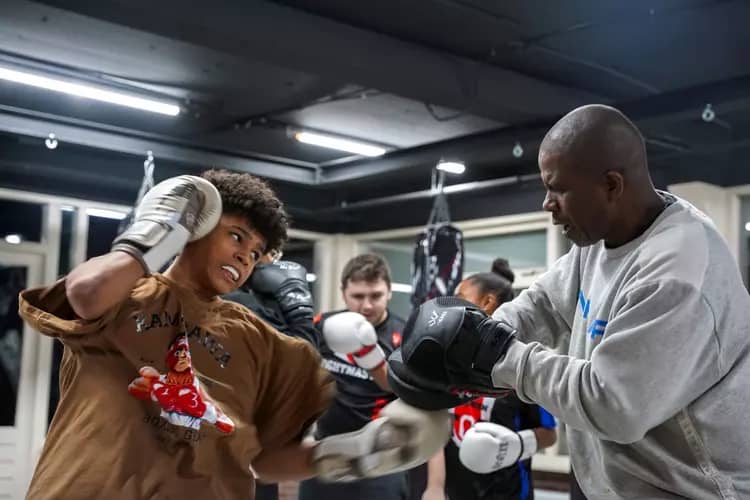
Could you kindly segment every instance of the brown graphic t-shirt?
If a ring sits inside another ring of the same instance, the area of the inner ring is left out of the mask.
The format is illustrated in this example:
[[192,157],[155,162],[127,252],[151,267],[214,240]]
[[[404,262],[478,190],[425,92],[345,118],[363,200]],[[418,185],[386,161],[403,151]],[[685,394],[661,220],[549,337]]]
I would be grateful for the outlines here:
[[158,274],[139,280],[128,299],[96,321],[78,320],[66,299],[64,279],[49,288],[28,289],[21,294],[20,315],[42,334],[59,338],[66,346],[60,370],[60,401],[28,493],[30,499],[156,498],[175,499],[202,498],[251,499],[254,483],[250,463],[263,450],[277,449],[300,439],[305,429],[327,408],[334,388],[317,355],[308,343],[279,334],[241,305],[221,300],[201,301],[186,289]]

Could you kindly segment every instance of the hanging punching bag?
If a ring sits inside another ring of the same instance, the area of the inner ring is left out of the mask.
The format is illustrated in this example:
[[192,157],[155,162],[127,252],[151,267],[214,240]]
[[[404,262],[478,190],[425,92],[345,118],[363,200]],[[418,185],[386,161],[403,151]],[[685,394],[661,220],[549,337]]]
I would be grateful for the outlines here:
[[412,304],[415,308],[426,301],[439,296],[453,295],[462,278],[464,262],[464,249],[462,232],[450,223],[450,218],[447,201],[444,194],[440,192],[437,196],[427,225],[417,237],[415,247],[412,268],[412,287],[413,291],[411,299]]
[[154,157],[152,151],[147,151],[147,154],[143,164],[144,171],[144,175],[141,186],[134,205],[126,217],[122,219],[118,226],[117,234],[119,235],[129,228],[133,221],[135,209],[149,190],[154,187],[154,179],[153,174],[155,166]]

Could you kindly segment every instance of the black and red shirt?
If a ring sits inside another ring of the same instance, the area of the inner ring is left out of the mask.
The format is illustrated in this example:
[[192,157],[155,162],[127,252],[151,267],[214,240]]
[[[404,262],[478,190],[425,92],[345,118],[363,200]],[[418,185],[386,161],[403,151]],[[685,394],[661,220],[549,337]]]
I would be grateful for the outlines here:
[[[330,435],[356,431],[378,416],[383,406],[396,399],[396,395],[379,387],[366,370],[356,365],[351,357],[342,353],[334,353],[326,344],[322,334],[322,325],[329,316],[345,311],[336,311],[316,316],[315,323],[319,332],[319,346],[324,366],[332,375],[336,383],[336,397],[328,410],[317,422],[316,438],[320,439]],[[386,319],[375,327],[379,344],[387,356],[401,345],[401,333],[405,323],[402,319],[388,311]]]
[[540,427],[547,428],[555,428],[556,424],[554,417],[541,407],[523,402],[512,392],[508,397],[498,398],[482,397],[450,410],[453,414],[453,431],[451,439],[445,447],[446,479],[445,488],[448,499],[469,500],[533,500],[533,484],[531,480],[531,459],[519,462],[513,466],[487,474],[477,474],[466,468],[459,460],[459,447],[467,430],[480,421],[491,422],[502,425],[515,431]]

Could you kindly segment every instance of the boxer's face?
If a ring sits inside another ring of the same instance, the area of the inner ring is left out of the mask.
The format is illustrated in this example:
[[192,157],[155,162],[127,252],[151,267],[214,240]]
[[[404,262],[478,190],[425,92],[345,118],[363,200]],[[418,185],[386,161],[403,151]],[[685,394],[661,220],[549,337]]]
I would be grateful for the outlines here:
[[225,294],[235,290],[248,279],[253,269],[264,254],[266,240],[249,223],[243,215],[223,214],[219,223],[207,236],[188,245],[183,251],[183,256],[190,259],[191,267],[191,275],[199,288],[215,295]]
[[391,290],[387,282],[383,278],[373,281],[347,281],[346,285],[342,290],[343,299],[346,305],[349,310],[361,314],[372,324],[376,326],[386,319],[387,313],[387,305],[392,295]]
[[609,214],[612,209],[606,174],[597,175],[584,165],[575,164],[573,156],[556,153],[548,154],[540,150],[539,161],[541,177],[547,191],[543,204],[543,210],[551,212],[554,224],[562,226],[563,234],[574,243],[581,247],[591,245],[606,237],[609,226]]
[[470,277],[460,283],[456,289],[455,294],[456,296],[474,304],[484,311],[488,315],[492,315],[492,314],[498,306],[495,296],[489,293],[482,294],[479,287],[470,280]]

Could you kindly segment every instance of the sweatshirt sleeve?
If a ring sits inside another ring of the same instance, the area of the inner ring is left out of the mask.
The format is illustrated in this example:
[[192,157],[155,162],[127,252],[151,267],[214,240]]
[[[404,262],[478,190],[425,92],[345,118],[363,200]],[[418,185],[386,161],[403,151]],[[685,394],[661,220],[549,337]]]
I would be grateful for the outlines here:
[[513,300],[502,305],[493,313],[493,318],[507,323],[515,328],[519,339],[525,342],[537,341],[551,348],[556,348],[562,345],[569,337],[578,297],[580,249],[575,248],[557,260],[553,267]]
[[515,387],[520,398],[543,406],[571,427],[591,432],[603,439],[624,443],[639,441],[651,429],[667,420],[692,402],[721,378],[720,351],[713,312],[702,293],[692,285],[678,280],[647,283],[625,292],[616,306],[599,345],[594,348],[590,361],[556,354],[536,343],[514,342],[506,356],[493,370],[493,381],[496,385],[509,384]]

